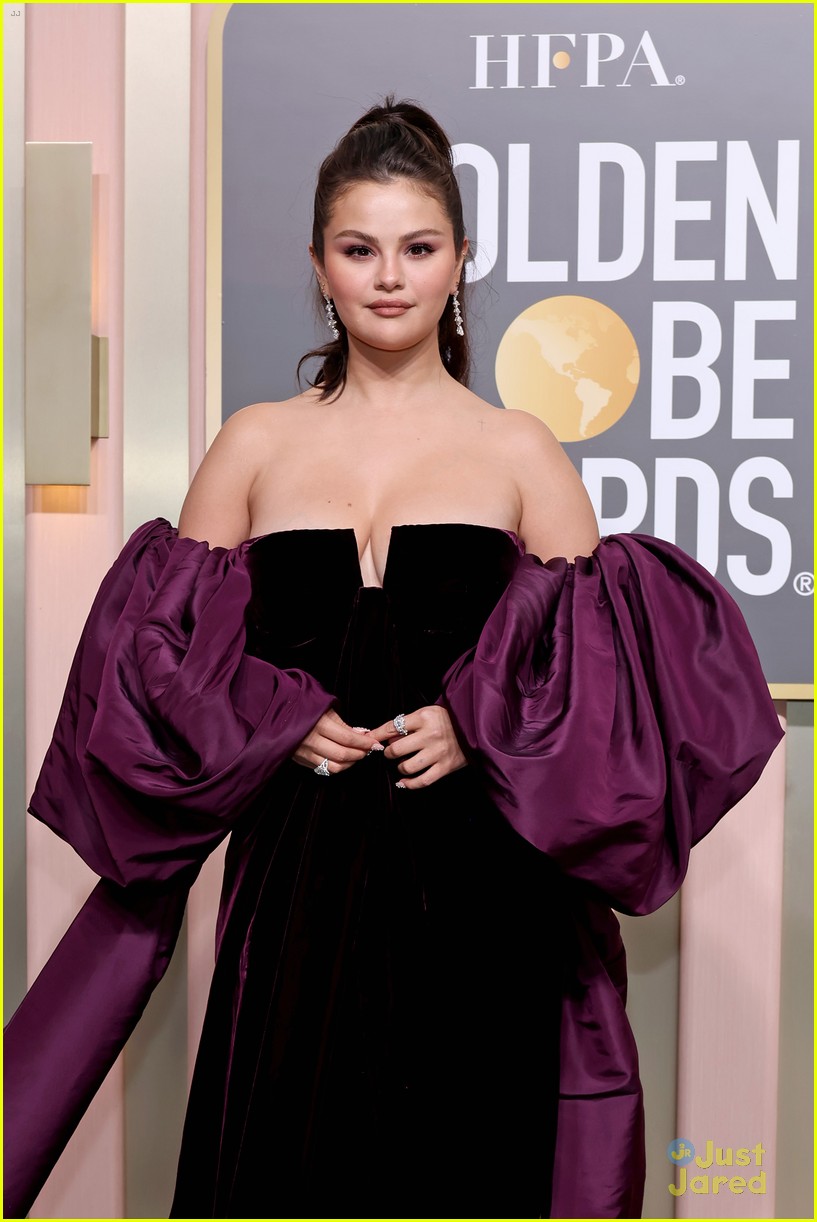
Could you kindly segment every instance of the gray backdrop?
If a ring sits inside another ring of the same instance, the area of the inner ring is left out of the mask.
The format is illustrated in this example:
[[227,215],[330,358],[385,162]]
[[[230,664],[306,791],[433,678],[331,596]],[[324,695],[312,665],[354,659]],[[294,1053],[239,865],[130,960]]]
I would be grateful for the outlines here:
[[[495,374],[496,349],[512,321],[538,301],[567,295],[608,307],[629,327],[640,353],[640,376],[630,409],[605,431],[565,444],[593,497],[603,530],[642,530],[673,539],[711,568],[742,605],[771,683],[810,682],[812,438],[811,339],[811,7],[806,5],[235,5],[227,18],[224,42],[224,121],[223,400],[225,416],[251,401],[284,399],[294,393],[296,359],[327,334],[314,314],[308,253],[313,184],[319,161],[363,110],[388,92],[417,99],[441,121],[460,150],[468,229],[480,248],[476,268],[494,267],[470,287],[477,393],[501,406]],[[672,428],[653,420],[651,387],[671,392]],[[654,435],[697,431],[682,420],[708,413],[709,425],[696,436]],[[737,424],[733,419],[733,360],[739,376]],[[597,206],[590,162],[601,161]],[[659,317],[676,317],[671,337]],[[590,217],[579,242],[580,216]],[[756,360],[754,384],[745,377]]]

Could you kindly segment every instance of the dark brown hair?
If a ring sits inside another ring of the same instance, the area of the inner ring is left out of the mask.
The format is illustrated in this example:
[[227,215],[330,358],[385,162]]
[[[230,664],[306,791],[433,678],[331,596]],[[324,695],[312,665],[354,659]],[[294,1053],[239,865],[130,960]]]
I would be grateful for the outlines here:
[[[455,250],[461,251],[465,238],[461,196],[454,172],[451,145],[440,125],[414,101],[396,101],[389,95],[382,104],[371,108],[346,133],[320,166],[314,201],[312,246],[321,264],[324,258],[323,237],[337,199],[358,182],[388,183],[404,178],[419,186],[438,201],[452,225]],[[343,389],[347,377],[348,341],[344,324],[336,319],[340,337],[306,353],[298,363],[298,376],[304,363],[314,357],[322,361],[312,385],[320,388],[322,401]],[[466,385],[471,365],[467,336],[458,336],[450,303],[438,323],[439,351],[447,372]],[[324,302],[318,286],[317,297],[322,314]],[[465,321],[465,303],[460,299],[460,311]]]

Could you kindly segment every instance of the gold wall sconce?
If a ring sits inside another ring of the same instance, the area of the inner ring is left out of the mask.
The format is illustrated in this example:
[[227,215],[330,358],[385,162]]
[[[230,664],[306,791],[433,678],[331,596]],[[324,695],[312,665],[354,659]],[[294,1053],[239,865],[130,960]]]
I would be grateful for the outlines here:
[[26,484],[43,485],[89,485],[91,439],[108,435],[108,339],[92,335],[92,261],[93,219],[91,143],[26,143],[25,158],[25,448]]

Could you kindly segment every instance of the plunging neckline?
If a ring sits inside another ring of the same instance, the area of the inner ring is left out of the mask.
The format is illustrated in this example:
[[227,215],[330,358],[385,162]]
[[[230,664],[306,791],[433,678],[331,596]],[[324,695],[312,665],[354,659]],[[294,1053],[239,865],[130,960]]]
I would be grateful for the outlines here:
[[362,557],[358,550],[356,531],[354,527],[299,527],[267,532],[248,538],[241,546],[250,548],[280,536],[300,534],[325,534],[351,536],[356,560],[360,589],[369,590],[383,590],[386,586],[395,533],[399,531],[441,528],[460,528],[498,533],[508,537],[521,554],[525,553],[524,543],[513,530],[488,525],[464,522],[438,522],[436,523],[408,523],[392,525],[389,529],[389,540],[387,548],[382,580],[380,584],[368,584],[364,582],[361,564]]

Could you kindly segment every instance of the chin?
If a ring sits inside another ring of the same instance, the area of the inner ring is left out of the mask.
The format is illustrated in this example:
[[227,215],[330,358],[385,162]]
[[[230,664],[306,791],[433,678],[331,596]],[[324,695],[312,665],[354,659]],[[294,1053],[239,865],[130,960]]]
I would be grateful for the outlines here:
[[[347,332],[350,339],[354,339],[358,344],[376,351],[393,352],[408,351],[419,346],[433,335],[436,343],[437,330],[436,325],[430,330],[419,330],[415,328],[393,327],[390,332],[384,329],[374,333],[371,328],[355,330],[347,328]],[[395,320],[389,320],[390,324]]]

